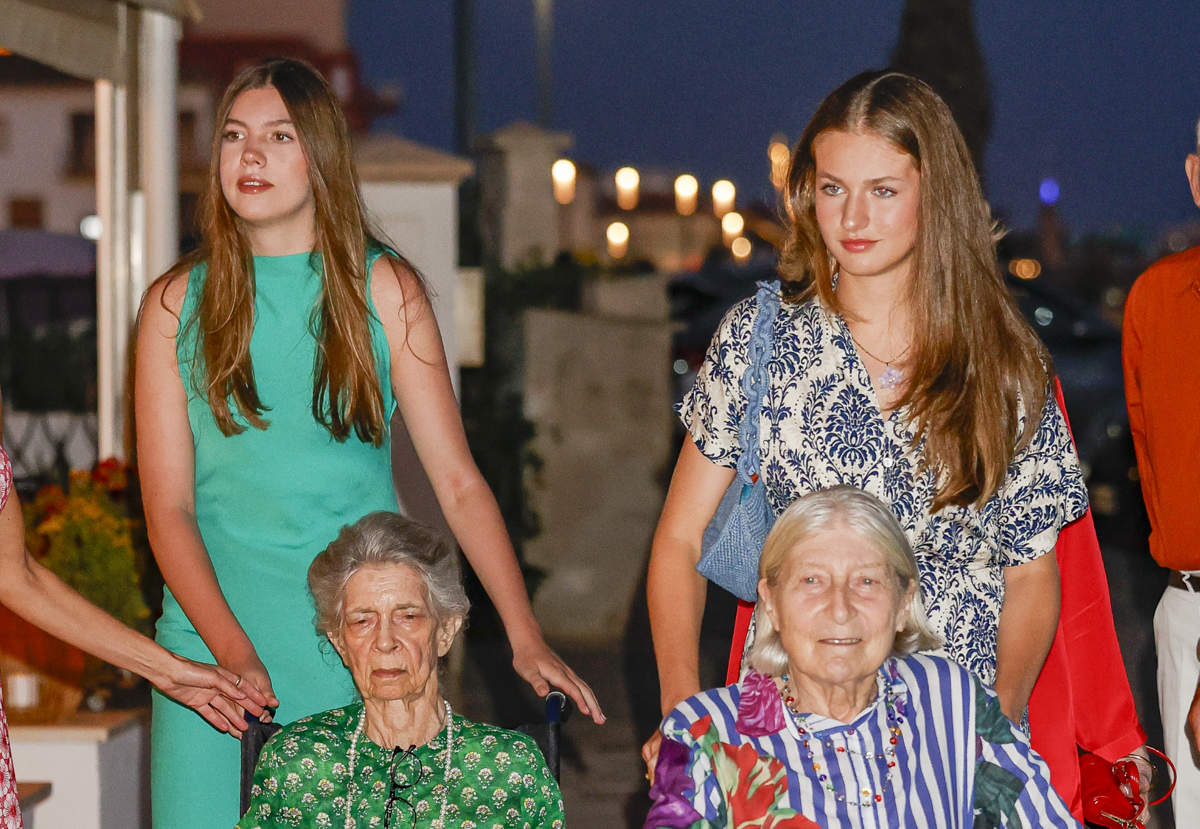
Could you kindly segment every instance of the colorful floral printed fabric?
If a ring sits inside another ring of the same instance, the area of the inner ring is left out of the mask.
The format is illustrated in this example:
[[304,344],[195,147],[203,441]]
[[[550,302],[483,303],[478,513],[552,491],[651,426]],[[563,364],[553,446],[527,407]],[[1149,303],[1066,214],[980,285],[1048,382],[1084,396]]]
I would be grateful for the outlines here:
[[[389,796],[395,791],[391,826],[421,829],[562,829],[565,823],[559,788],[532,737],[453,716],[454,745],[448,781],[444,782],[446,741],[445,731],[407,756],[399,756],[361,736],[357,744],[355,794],[351,803],[351,825],[359,829],[382,829]],[[295,721],[273,736],[264,748],[256,770],[250,807],[238,825],[239,829],[271,829],[275,827],[308,827],[342,829],[346,824],[349,749],[362,707],[362,703]],[[446,824],[439,821],[444,800]]]
[[[981,508],[951,506],[930,514],[937,478],[922,465],[923,447],[903,408],[883,419],[869,375],[859,358],[845,322],[813,301],[797,306],[784,303],[773,324],[774,355],[768,366],[770,384],[763,402],[760,428],[761,466],[768,499],[777,515],[800,495],[842,484],[860,487],[890,505],[912,546],[919,566],[922,592],[931,624],[944,638],[947,655],[991,685],[995,679],[997,625],[1004,596],[1003,568],[1038,558],[1053,549],[1060,529],[1087,511],[1087,493],[1069,432],[1053,397],[1048,400],[1031,443],[1013,459],[1001,489]],[[716,332],[693,387],[678,409],[698,449],[713,463],[733,468],[740,452],[736,429],[747,408],[740,381],[747,366],[747,349],[756,309],[753,297],[732,307]]]
[[734,746],[721,741],[711,717],[705,717],[688,729],[697,748],[710,754],[713,774],[719,790],[724,796],[713,824],[738,829],[757,827],[777,829],[807,829],[818,827],[815,823],[800,815],[788,805],[787,768],[777,758],[760,756],[750,744]]
[[[0,829],[20,829],[22,823],[16,784],[16,777],[12,759],[7,723],[3,707],[3,695],[0,691]],[[0,511],[4,510],[12,485],[12,470],[10,460],[2,446],[0,446]]]
[[848,724],[814,714],[794,716],[784,710],[775,681],[750,670],[739,685],[702,692],[678,705],[662,723],[663,740],[651,793],[654,802],[644,826],[648,829],[810,829],[814,827],[938,827],[942,829],[978,829],[989,826],[1076,829],[1079,825],[1051,786],[1045,762],[1029,747],[1028,738],[1001,714],[997,697],[969,672],[941,656],[919,654],[885,661],[877,677],[877,698]]

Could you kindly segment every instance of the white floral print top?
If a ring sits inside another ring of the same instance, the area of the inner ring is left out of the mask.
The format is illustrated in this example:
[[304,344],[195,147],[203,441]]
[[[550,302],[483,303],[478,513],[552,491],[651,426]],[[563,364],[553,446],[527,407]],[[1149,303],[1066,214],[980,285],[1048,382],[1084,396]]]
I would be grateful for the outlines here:
[[[1001,490],[981,508],[950,506],[930,515],[936,478],[920,464],[922,445],[912,446],[915,432],[900,409],[883,420],[871,381],[842,319],[811,300],[801,305],[784,303],[774,321],[769,391],[764,399],[759,432],[763,477],[769,500],[777,515],[800,495],[842,484],[863,488],[890,505],[910,541],[919,565],[923,596],[932,626],[944,636],[946,654],[990,685],[995,679],[997,627],[1004,596],[1003,568],[1033,560],[1053,550],[1060,529],[1086,512],[1088,496],[1068,429],[1052,396],[1048,401],[1031,444],[1013,459]],[[747,405],[739,381],[747,366],[747,346],[757,307],[753,296],[732,307],[716,331],[694,385],[679,406],[679,415],[701,453],[718,465],[733,468],[740,453],[736,430]]]

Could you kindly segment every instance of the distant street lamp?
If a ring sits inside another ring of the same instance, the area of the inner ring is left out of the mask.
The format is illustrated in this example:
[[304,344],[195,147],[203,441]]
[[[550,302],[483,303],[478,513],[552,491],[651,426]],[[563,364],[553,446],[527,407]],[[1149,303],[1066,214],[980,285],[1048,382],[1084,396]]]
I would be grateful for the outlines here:
[[736,189],[731,181],[723,179],[715,182],[712,187],[713,211],[718,218],[722,217],[733,209],[735,203]]
[[741,214],[735,211],[728,211],[721,219],[721,224],[724,242],[728,245],[732,243],[736,238],[740,237],[745,226],[744,218]]
[[1041,274],[1042,270],[1041,264],[1038,260],[1030,258],[1017,258],[1010,261],[1009,266],[1009,272],[1013,275],[1024,280],[1032,280],[1037,278]]
[[625,210],[631,210],[636,206],[638,199],[638,189],[640,181],[640,176],[635,168],[627,166],[617,170],[614,177],[618,207]]
[[1039,189],[1039,198],[1044,205],[1051,206],[1055,205],[1059,198],[1060,194],[1060,187],[1056,179],[1050,177],[1046,177],[1040,182]]
[[739,263],[744,262],[748,259],[752,250],[752,244],[745,236],[739,236],[732,241],[730,248],[734,257]]
[[771,167],[770,177],[773,185],[777,190],[781,190],[785,186],[788,167],[790,160],[790,151],[782,135],[777,134],[771,138],[768,148],[768,156]]
[[606,231],[607,248],[610,258],[617,259],[624,257],[627,251],[630,234],[628,226],[622,222],[617,221],[609,224]]
[[99,240],[102,232],[102,223],[99,217],[95,214],[91,214],[86,216],[81,220],[79,228],[80,235],[84,238],[94,241]]
[[674,185],[676,209],[680,216],[688,216],[693,214],[697,208],[698,182],[692,174],[682,174],[675,179]]
[[560,204],[565,205],[569,204],[574,200],[576,184],[576,166],[570,160],[563,158],[555,161],[551,168],[554,196],[555,200]]

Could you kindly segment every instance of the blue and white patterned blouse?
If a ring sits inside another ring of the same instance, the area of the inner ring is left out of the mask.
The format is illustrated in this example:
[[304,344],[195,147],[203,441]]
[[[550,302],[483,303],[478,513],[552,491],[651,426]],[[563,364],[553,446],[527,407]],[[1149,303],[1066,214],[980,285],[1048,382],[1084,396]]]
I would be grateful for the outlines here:
[[753,819],[771,815],[766,825],[808,826],[807,821],[786,819],[797,815],[825,828],[878,829],[885,827],[968,829],[974,826],[1063,828],[1079,826],[1051,784],[1046,763],[1030,746],[1028,738],[1004,716],[994,693],[968,672],[943,657],[920,654],[886,660],[877,677],[878,697],[849,723],[812,714],[799,718],[784,711],[773,683],[764,690],[753,687],[762,677],[752,672],[741,684],[705,691],[680,703],[660,725],[664,739],[651,796],[656,801],[646,822],[647,828],[759,826]]
[[[932,628],[944,636],[947,655],[991,685],[995,680],[997,628],[1004,597],[1003,568],[1030,561],[1053,550],[1061,527],[1085,514],[1088,497],[1071,438],[1053,396],[1048,399],[1032,442],[1013,459],[1002,487],[982,508],[950,506],[930,515],[936,477],[919,463],[924,444],[912,448],[913,429],[902,408],[883,420],[869,375],[857,354],[845,322],[813,300],[799,305],[783,303],[774,321],[769,390],[763,402],[759,434],[763,476],[769,501],[777,515],[799,496],[843,484],[859,487],[890,505],[913,548],[920,570],[922,592]],[[717,465],[733,468],[740,453],[736,428],[747,406],[739,381],[747,366],[747,347],[757,307],[753,297],[732,306],[715,334],[694,385],[679,406],[679,414],[699,450]]]

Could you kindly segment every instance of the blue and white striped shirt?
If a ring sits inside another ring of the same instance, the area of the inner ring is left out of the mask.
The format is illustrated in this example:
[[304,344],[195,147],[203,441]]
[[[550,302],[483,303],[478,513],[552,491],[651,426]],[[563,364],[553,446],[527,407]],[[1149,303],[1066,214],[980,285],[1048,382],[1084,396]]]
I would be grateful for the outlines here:
[[[746,797],[747,768],[731,774],[731,757],[738,765],[758,761],[758,782],[777,759],[786,773],[786,790],[780,785],[774,808],[792,810],[824,827],[882,828],[905,827],[974,827],[977,815],[985,815],[982,825],[1036,827],[1079,827],[1060,796],[1052,789],[1046,764],[1031,748],[1027,737],[1002,715],[996,695],[965,669],[940,656],[921,654],[887,660],[879,672],[880,695],[849,724],[810,714],[806,719],[807,739],[791,715],[783,716],[784,728],[764,736],[748,736],[738,729],[739,685],[702,692],[681,703],[663,720],[662,734],[688,749],[687,772],[671,775],[661,768],[656,780],[657,803],[648,826],[674,825],[654,818],[666,801],[688,802],[706,826],[733,826],[734,801]],[[901,717],[890,721],[885,700],[889,695]],[[754,758],[731,747],[751,745],[759,757]]]

